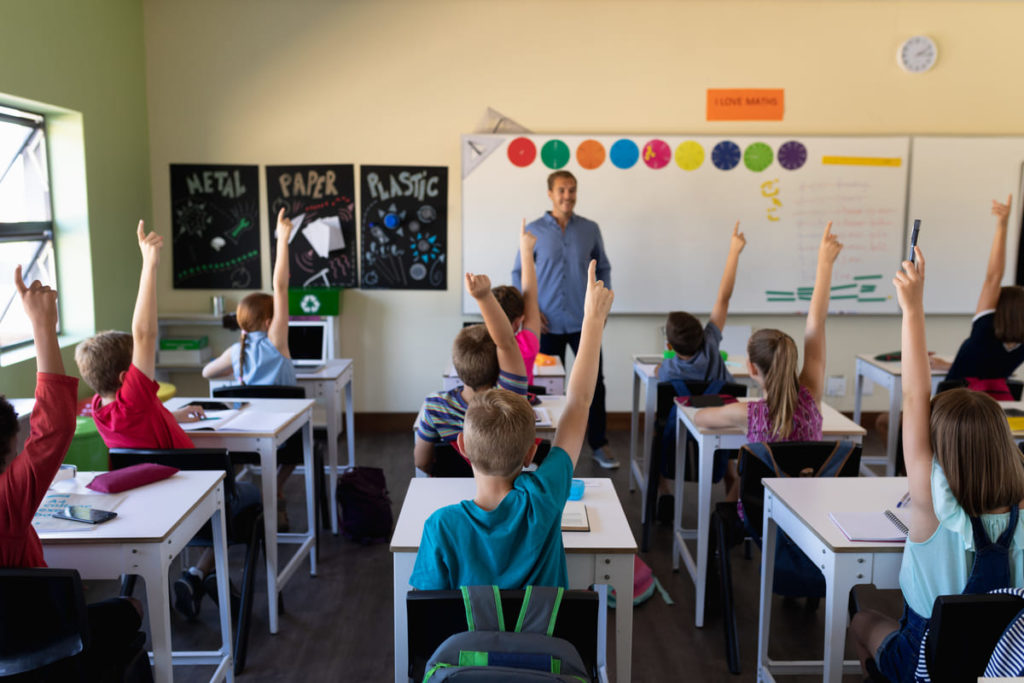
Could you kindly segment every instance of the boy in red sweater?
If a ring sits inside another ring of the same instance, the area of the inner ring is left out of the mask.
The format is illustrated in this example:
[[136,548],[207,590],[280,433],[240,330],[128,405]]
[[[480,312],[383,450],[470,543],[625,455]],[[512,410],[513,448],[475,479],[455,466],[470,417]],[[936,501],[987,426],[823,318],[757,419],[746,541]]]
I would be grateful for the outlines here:
[[[30,435],[21,453],[12,458],[18,427],[16,414],[9,402],[0,396],[0,567],[46,567],[42,545],[32,525],[32,519],[65,456],[75,431],[78,380],[65,374],[56,334],[57,316],[56,291],[35,281],[26,287],[19,266],[15,272],[15,285],[33,329],[38,371]],[[97,674],[107,667],[121,665],[116,659],[136,637],[141,625],[141,606],[137,601],[127,598],[115,598],[88,606],[90,644],[84,655],[88,672]]]

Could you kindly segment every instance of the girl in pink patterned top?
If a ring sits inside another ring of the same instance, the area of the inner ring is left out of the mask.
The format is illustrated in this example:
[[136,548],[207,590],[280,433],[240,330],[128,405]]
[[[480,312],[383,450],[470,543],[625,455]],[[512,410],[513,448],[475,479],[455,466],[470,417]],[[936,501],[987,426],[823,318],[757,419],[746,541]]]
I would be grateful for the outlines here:
[[710,429],[735,427],[747,429],[747,441],[821,440],[822,419],[819,407],[824,388],[825,362],[825,330],[833,265],[843,246],[831,232],[831,221],[825,228],[819,248],[815,285],[807,316],[804,339],[804,366],[797,375],[797,349],[793,338],[779,330],[768,329],[756,331],[748,343],[748,368],[751,376],[760,388],[764,399],[703,409],[697,412],[695,420],[698,427]]

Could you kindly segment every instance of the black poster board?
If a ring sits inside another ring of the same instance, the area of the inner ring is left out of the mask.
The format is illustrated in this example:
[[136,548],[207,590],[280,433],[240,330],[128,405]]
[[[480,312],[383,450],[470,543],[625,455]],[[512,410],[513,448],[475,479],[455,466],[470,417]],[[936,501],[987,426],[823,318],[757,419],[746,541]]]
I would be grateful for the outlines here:
[[172,225],[173,283],[174,289],[258,289],[262,288],[260,249],[258,166],[238,165],[196,165],[170,164]]
[[361,257],[362,287],[369,289],[422,289],[443,290],[447,288],[447,167],[365,166],[361,166]]
[[268,222],[271,232],[271,263],[275,263],[277,243],[274,233],[278,213],[282,207],[294,225],[290,241],[290,288],[337,288],[358,286],[354,198],[354,167],[349,165],[266,166]]

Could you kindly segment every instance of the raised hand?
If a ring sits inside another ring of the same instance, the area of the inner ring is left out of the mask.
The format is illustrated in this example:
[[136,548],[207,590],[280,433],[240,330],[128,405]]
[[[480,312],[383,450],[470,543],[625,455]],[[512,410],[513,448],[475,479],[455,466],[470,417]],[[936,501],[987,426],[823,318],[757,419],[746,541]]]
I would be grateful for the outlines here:
[[1012,202],[1012,194],[1009,195],[1005,204],[1000,203],[996,200],[992,200],[992,206],[991,211],[992,215],[996,216],[999,223],[1004,226],[1007,224]]
[[293,224],[290,218],[285,216],[285,209],[283,206],[279,212],[277,219],[276,235],[278,240],[287,243],[293,228]]
[[43,285],[37,280],[26,286],[22,277],[22,268],[19,264],[15,270],[14,282],[22,302],[23,307],[34,328],[45,330],[55,333],[58,318],[56,302],[57,298],[57,291],[48,286]]
[[843,244],[839,242],[837,236],[831,232],[832,222],[828,221],[824,231],[819,249],[819,262],[823,262],[831,264],[834,263],[843,247]]
[[532,253],[537,241],[536,235],[526,230],[526,220],[525,217],[522,221],[520,237],[520,249]]
[[585,298],[584,309],[585,317],[596,316],[603,320],[607,318],[614,298],[614,292],[604,287],[603,281],[596,279],[596,260],[591,260],[588,269],[588,284]]
[[143,265],[159,266],[160,254],[163,244],[163,238],[155,232],[145,233],[144,221],[140,220],[137,227],[137,234],[139,245],[143,258]]
[[468,272],[465,275],[465,284],[467,292],[474,298],[478,300],[485,297],[491,293],[491,284],[488,276],[483,274],[476,275]]
[[923,291],[925,275],[925,262],[919,246],[915,246],[915,262],[903,261],[901,270],[898,271],[893,279],[893,283],[897,290],[897,295],[900,306],[904,312],[921,310],[923,306]]
[[734,227],[730,242],[730,251],[737,254],[741,253],[746,243],[745,235],[739,231],[739,221],[737,221]]

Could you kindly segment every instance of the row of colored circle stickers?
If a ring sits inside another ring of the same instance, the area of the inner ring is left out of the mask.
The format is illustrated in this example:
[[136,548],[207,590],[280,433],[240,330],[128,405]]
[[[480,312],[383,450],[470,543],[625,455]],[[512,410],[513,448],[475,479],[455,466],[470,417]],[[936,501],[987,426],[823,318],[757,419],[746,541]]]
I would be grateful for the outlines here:
[[[677,165],[684,170],[691,171],[702,167],[706,157],[705,147],[694,140],[683,141],[676,148],[674,154],[669,144],[659,139],[650,140],[641,147],[631,140],[620,139],[613,143],[607,153],[603,144],[595,139],[586,139],[576,147],[576,160],[583,169],[592,170],[598,168],[607,160],[618,169],[630,169],[641,159],[651,169],[662,169],[674,159]],[[711,163],[720,170],[730,170],[738,166],[741,160],[748,170],[758,172],[766,170],[777,157],[779,165],[788,170],[797,170],[805,164],[808,156],[806,146],[794,140],[782,143],[777,151],[764,142],[753,142],[743,150],[731,140],[722,140],[711,149]],[[551,170],[561,169],[569,162],[571,155],[570,147],[563,140],[553,139],[544,143],[540,149],[540,161]],[[532,164],[539,155],[534,141],[524,136],[511,141],[508,147],[508,158],[513,165],[524,168]]]

